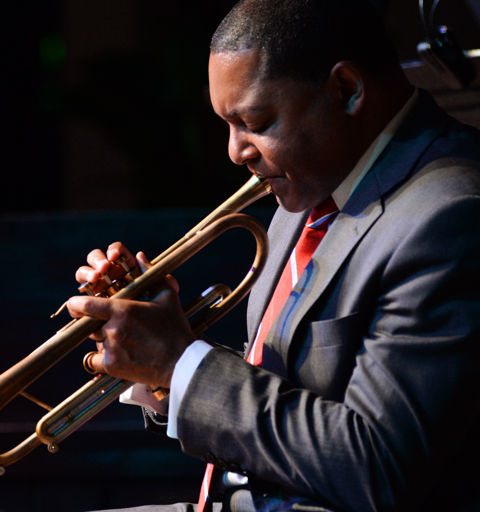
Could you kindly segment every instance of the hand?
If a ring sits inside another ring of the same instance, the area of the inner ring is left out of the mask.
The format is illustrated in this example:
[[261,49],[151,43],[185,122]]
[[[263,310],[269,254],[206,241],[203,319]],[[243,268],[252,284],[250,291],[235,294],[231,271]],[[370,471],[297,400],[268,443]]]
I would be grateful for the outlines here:
[[66,304],[72,317],[77,318],[87,315],[106,321],[102,329],[91,335],[96,340],[99,353],[91,357],[89,361],[91,367],[97,372],[107,374],[134,382],[147,384],[154,389],[158,387],[169,388],[172,375],[176,363],[186,348],[195,338],[189,323],[182,310],[177,291],[168,283],[173,280],[166,278],[165,287],[151,302],[143,302],[121,299],[81,296],[70,298]]
[[87,259],[88,266],[83,266],[78,269],[75,275],[77,282],[82,283],[86,282],[90,283],[90,287],[94,294],[102,293],[107,289],[109,285],[103,276],[108,274],[109,278],[113,281],[121,279],[126,273],[125,269],[114,263],[123,255],[127,267],[132,270],[132,275],[135,277],[141,274],[141,268],[149,268],[149,262],[143,252],[139,252],[136,257],[120,242],[111,243],[106,252],[99,249],[95,249],[88,254]]

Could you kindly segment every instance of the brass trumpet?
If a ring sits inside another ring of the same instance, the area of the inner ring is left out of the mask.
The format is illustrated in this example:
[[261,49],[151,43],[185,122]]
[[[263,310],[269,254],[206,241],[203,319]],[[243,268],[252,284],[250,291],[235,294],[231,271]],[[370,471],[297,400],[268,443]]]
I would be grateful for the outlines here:
[[[238,304],[247,294],[264,266],[267,252],[267,237],[263,226],[251,216],[236,213],[270,192],[269,183],[253,176],[239,190],[196,225],[172,246],[152,260],[152,267],[114,294],[112,298],[134,299],[143,295],[156,283],[167,274],[173,271],[211,242],[229,229],[240,227],[249,230],[256,240],[256,252],[252,266],[236,289],[232,292],[224,285],[211,288],[186,312],[187,317],[201,309],[205,311],[192,322],[193,331],[199,335]],[[47,445],[51,453],[58,451],[58,444],[112,402],[134,383],[104,375],[98,375],[55,407],[44,406],[50,411],[38,421],[35,432],[9,451],[0,454],[0,475],[5,472],[5,467],[18,461],[42,443]],[[72,321],[23,359],[0,375],[0,410],[19,394],[30,397],[24,390],[85,340],[92,333],[100,328],[103,322],[91,317],[85,317]]]

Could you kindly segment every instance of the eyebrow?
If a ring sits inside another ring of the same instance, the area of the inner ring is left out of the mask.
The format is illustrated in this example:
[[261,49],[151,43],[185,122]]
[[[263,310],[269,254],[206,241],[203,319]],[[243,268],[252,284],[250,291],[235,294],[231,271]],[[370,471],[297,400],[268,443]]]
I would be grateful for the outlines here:
[[229,119],[233,118],[247,114],[260,115],[267,111],[267,108],[263,107],[259,107],[252,105],[254,106],[248,106],[243,109],[234,109],[226,114],[224,118]]

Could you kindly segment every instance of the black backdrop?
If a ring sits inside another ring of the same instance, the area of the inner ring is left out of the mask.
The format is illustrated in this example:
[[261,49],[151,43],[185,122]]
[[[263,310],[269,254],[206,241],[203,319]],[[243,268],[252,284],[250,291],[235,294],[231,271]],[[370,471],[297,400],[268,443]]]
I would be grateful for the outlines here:
[[[1,371],[49,337],[67,318],[51,321],[47,317],[65,298],[76,292],[72,272],[82,263],[88,250],[119,238],[154,257],[245,181],[247,172],[230,164],[226,149],[227,132],[209,106],[206,68],[210,33],[233,3],[217,0],[206,3],[136,0],[94,1],[54,0],[42,3],[22,0],[3,6],[6,41],[2,63],[3,130],[0,138],[2,159],[2,197],[0,220],[0,265],[3,271],[0,295],[2,326]],[[164,500],[195,499],[203,465],[181,453],[176,442],[145,433],[137,408],[115,404],[63,443],[59,454],[50,456],[43,447],[11,468],[0,479],[0,512],[80,511],[101,508],[137,505]],[[249,240],[230,235],[178,274],[186,298],[219,279],[234,284],[250,262]],[[416,59],[415,46],[424,36],[418,14],[417,0],[390,0],[385,19],[403,61]],[[46,400],[59,400],[86,380],[80,365],[83,346],[34,388]],[[438,22],[453,25],[463,48],[480,48],[479,31],[468,7],[471,0],[442,0],[437,11]],[[20,399],[0,413],[0,451],[8,449],[31,428],[40,411]],[[244,306],[212,330],[211,336],[240,348],[244,338]],[[253,212],[267,224],[275,203],[267,198]],[[467,91],[478,111],[479,83]],[[375,1],[386,9],[387,2]]]

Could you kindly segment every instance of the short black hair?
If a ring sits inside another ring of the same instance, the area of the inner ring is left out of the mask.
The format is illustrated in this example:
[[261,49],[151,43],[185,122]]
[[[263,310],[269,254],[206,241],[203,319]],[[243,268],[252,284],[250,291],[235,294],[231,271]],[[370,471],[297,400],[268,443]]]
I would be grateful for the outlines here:
[[341,60],[348,60],[367,71],[381,73],[398,67],[399,61],[393,45],[385,33],[383,21],[379,13],[368,0],[240,0],[225,17],[213,35],[210,47],[212,53],[232,52],[256,49],[262,51],[265,57],[263,64],[266,78],[289,77],[306,81],[321,81],[327,77],[332,67]]

